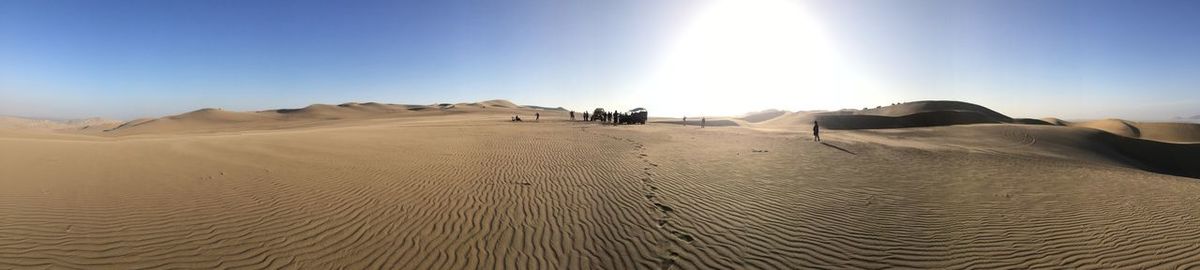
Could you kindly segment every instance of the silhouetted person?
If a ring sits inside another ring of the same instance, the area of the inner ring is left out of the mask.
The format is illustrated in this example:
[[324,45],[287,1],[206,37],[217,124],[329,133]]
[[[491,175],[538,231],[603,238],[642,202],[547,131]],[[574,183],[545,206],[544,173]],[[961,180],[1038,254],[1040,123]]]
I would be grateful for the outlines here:
[[535,113],[535,121],[539,121],[540,119],[540,113]]
[[814,121],[813,126],[813,130],[814,140],[816,141],[820,141],[819,132],[819,126],[817,121]]
[[569,112],[570,118],[573,122],[575,119],[575,113],[572,111]]
[[701,122],[701,128],[704,128],[706,124],[706,118],[704,117],[702,117]]
[[685,115],[683,118],[683,126],[686,126],[687,122],[687,118]]
[[512,121],[516,122],[523,121],[518,117],[520,116],[514,115],[513,119]]

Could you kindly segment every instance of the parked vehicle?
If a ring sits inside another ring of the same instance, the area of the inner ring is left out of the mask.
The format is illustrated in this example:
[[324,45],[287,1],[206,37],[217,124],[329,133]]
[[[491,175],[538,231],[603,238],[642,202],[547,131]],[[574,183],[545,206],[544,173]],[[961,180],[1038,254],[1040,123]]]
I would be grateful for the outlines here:
[[590,121],[601,121],[604,119],[604,115],[607,113],[604,109],[600,108],[596,108],[591,115],[591,117]]
[[645,124],[648,118],[648,111],[643,108],[636,108],[622,115],[618,122],[622,124]]

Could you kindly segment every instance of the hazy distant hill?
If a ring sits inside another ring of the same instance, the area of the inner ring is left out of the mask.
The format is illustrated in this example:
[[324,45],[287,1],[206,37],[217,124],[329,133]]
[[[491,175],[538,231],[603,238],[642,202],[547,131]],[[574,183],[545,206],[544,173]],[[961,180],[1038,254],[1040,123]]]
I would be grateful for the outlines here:
[[67,119],[63,120],[55,119],[44,119],[23,117],[11,116],[0,116],[0,128],[13,129],[46,129],[50,130],[65,129],[86,128],[92,126],[96,126],[118,124],[122,121],[96,117],[80,119]]

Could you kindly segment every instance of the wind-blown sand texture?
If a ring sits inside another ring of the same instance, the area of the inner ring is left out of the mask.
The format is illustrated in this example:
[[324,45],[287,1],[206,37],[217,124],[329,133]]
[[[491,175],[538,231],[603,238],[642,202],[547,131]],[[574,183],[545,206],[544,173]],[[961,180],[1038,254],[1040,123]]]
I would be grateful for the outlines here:
[[172,268],[599,269],[982,268],[1200,268],[1200,184],[1196,178],[1200,149],[1195,143],[1164,142],[1116,135],[1098,129],[1052,125],[984,124],[913,128],[826,131],[823,143],[812,142],[806,126],[781,125],[793,112],[741,126],[704,128],[669,124],[618,126],[566,121],[566,112],[542,111],[542,121],[508,122],[513,112],[531,120],[533,110],[499,102],[423,106],[383,105],[373,114],[335,105],[308,107],[309,112],[252,112],[200,111],[100,133],[0,133],[0,268]]

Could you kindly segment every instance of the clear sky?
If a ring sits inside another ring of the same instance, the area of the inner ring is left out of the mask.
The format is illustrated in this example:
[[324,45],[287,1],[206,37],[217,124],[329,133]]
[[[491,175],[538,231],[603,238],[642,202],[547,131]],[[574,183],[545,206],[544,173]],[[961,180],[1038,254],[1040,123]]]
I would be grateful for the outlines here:
[[123,119],[174,114],[205,107],[254,110],[357,101],[422,104],[502,98],[529,105],[562,106],[573,109],[646,107],[658,115],[729,115],[770,108],[793,110],[857,108],[921,99],[953,99],[977,103],[1016,117],[1119,118],[1155,121],[1200,113],[1200,1],[950,1],[626,0],[604,1],[174,1],[0,0],[0,114],[58,118],[100,116]]

